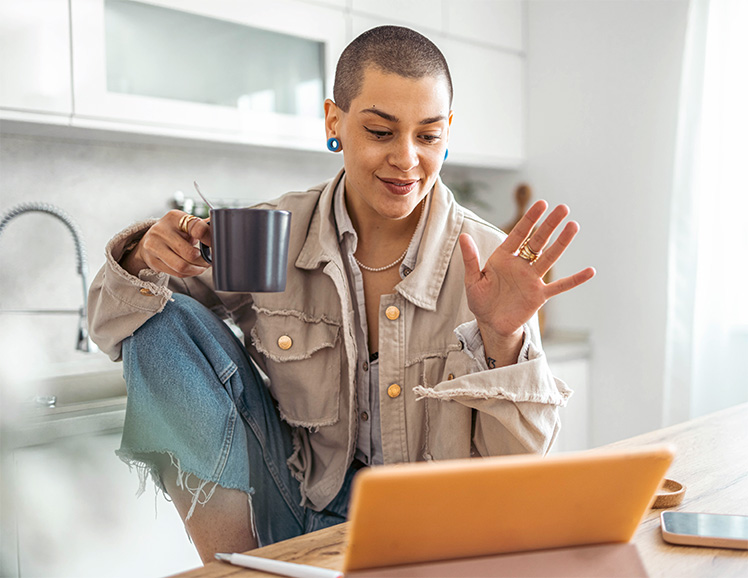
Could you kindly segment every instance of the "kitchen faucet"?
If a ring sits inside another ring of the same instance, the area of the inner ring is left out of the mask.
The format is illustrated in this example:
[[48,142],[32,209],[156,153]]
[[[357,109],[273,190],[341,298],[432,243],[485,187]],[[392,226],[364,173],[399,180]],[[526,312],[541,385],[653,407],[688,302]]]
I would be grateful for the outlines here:
[[87,322],[87,304],[88,288],[87,277],[88,269],[85,249],[80,229],[70,216],[63,210],[51,204],[38,202],[25,202],[13,207],[0,217],[0,235],[11,220],[22,214],[30,212],[39,212],[46,213],[55,217],[62,221],[72,234],[75,245],[77,266],[77,273],[82,277],[83,301],[81,308],[77,310],[25,310],[5,311],[11,313],[43,314],[56,313],[78,313],[79,317],[78,333],[76,346],[76,350],[87,352],[94,352],[99,350],[89,337]]

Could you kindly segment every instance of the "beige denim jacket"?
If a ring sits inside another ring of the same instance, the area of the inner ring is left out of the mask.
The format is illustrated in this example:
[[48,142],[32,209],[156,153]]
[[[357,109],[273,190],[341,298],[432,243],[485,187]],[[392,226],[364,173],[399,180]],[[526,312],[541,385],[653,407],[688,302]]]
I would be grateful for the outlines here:
[[[121,359],[121,342],[165,307],[173,291],[189,294],[223,317],[231,317],[243,331],[249,353],[268,376],[270,392],[278,404],[282,418],[294,427],[294,451],[287,463],[301,485],[302,505],[320,510],[337,494],[356,449],[357,426],[355,367],[357,357],[353,308],[333,218],[333,193],[340,176],[305,192],[291,193],[263,206],[290,210],[292,217],[287,287],[284,293],[239,294],[213,291],[210,270],[200,276],[182,280],[146,269],[135,278],[116,264],[126,246],[145,231],[154,221],[138,224],[117,235],[107,246],[107,260],[92,284],[89,301],[90,332],[95,342],[115,361]],[[414,270],[395,287],[394,293],[381,298],[379,338],[379,386],[384,463],[549,451],[560,427],[557,408],[564,405],[572,391],[552,375],[540,345],[536,319],[526,326],[525,360],[507,367],[488,370],[467,351],[454,329],[473,320],[464,295],[464,267],[457,239],[463,231],[472,234],[485,260],[504,238],[504,234],[455,202],[451,193],[439,180],[432,193],[431,209]],[[284,350],[277,344],[283,335],[291,338],[292,346]]]

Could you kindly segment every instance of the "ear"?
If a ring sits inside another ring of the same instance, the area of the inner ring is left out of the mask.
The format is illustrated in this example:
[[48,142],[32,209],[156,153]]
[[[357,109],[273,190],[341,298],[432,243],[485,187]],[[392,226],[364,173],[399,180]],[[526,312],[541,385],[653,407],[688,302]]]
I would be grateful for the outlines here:
[[326,99],[324,103],[326,138],[335,137],[339,137],[338,126],[341,116],[341,111],[331,99]]

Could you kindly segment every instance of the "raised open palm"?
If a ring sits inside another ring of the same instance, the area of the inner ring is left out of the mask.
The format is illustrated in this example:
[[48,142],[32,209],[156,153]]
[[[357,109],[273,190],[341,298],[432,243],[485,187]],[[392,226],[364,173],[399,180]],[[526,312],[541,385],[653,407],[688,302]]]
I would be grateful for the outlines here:
[[[593,277],[596,272],[591,266],[573,275],[546,284],[543,278],[568,247],[579,230],[579,225],[571,220],[566,224],[554,242],[548,246],[549,239],[569,213],[569,208],[564,205],[557,206],[539,226],[535,228],[549,205],[541,200],[533,204],[503,242],[488,259],[485,265],[481,270],[478,249],[473,239],[467,234],[460,235],[460,243],[465,265],[465,283],[468,305],[478,322],[481,332],[490,331],[503,338],[516,334],[529,319],[552,297],[580,285]],[[524,243],[528,248],[521,252]]]

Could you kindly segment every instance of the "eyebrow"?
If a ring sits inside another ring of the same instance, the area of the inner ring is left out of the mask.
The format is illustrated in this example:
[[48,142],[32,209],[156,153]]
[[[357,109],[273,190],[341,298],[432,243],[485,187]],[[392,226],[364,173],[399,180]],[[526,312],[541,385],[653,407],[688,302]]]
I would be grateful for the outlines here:
[[[395,116],[380,110],[374,108],[362,109],[360,113],[368,113],[377,115],[384,119],[388,121],[397,123],[400,120]],[[438,116],[431,117],[424,119],[419,122],[420,125],[426,125],[445,120],[447,118],[443,115],[436,115]]]

